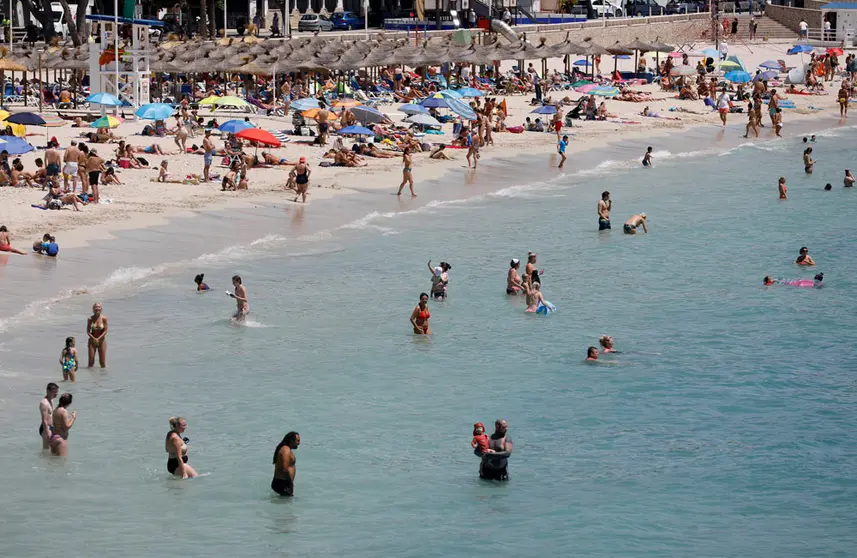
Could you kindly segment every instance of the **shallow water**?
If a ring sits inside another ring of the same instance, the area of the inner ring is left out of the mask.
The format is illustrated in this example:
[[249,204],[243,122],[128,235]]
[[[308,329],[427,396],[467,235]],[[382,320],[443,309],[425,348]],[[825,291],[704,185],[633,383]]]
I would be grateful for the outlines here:
[[[540,162],[525,181],[514,164],[485,165],[480,182],[437,189],[439,201],[424,205],[377,197],[333,209],[353,212],[349,227],[315,230],[278,208],[241,212],[244,233],[220,234],[217,215],[191,220],[181,229],[207,256],[185,254],[151,231],[121,233],[122,247],[161,242],[177,265],[115,271],[89,296],[64,298],[7,322],[0,358],[1,490],[5,497],[0,549],[7,556],[44,555],[45,529],[74,557],[120,552],[131,557],[161,555],[540,556],[555,554],[606,556],[768,556],[851,555],[855,542],[855,352],[851,334],[855,312],[855,192],[841,188],[842,169],[853,167],[853,128],[820,135],[814,154],[821,162],[813,176],[804,177],[798,139],[685,156],[657,147],[654,169],[638,168],[639,146],[614,147],[610,163],[579,162],[588,171],[558,175]],[[67,461],[40,457],[37,405],[44,383],[60,376],[56,361],[65,335],[82,338],[91,297],[101,297],[110,320],[110,371],[81,371],[73,391],[79,421],[72,430]],[[508,484],[480,482],[469,445],[473,422],[507,417],[515,444]],[[523,301],[503,295],[509,258],[525,258],[528,249],[539,252],[545,295],[560,309],[547,318],[524,313]],[[433,337],[414,338],[407,320],[420,292],[429,290],[428,258],[452,262],[450,300],[431,304]],[[170,415],[188,417],[191,464],[206,477],[185,483],[167,477],[163,441]],[[301,432],[295,499],[272,496],[270,453],[288,429]],[[235,303],[222,294],[234,272],[243,275],[251,298],[252,327],[236,327],[229,319]],[[617,339],[616,365],[585,365],[585,349],[606,332]],[[761,288],[761,277],[808,278],[824,271],[824,289]],[[603,189],[614,198],[613,232],[598,233],[595,207]],[[621,235],[622,221],[639,210],[649,213],[650,235]],[[801,245],[809,246],[818,270],[798,269],[792,262]],[[202,296],[192,292],[191,277],[202,270],[214,290]],[[259,226],[276,221],[283,229],[253,245]],[[50,281],[75,282],[69,277],[46,264],[38,271]],[[789,201],[777,201],[776,177],[789,178]],[[7,265],[4,282],[23,273]]]

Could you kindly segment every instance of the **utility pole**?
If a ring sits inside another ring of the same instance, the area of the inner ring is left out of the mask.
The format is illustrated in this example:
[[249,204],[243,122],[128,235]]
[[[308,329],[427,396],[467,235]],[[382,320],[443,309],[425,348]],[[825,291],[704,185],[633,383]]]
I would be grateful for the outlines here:
[[710,2],[711,19],[712,23],[713,38],[715,44],[715,48],[719,53],[720,43],[720,33],[722,28],[720,24],[720,0],[714,0]]

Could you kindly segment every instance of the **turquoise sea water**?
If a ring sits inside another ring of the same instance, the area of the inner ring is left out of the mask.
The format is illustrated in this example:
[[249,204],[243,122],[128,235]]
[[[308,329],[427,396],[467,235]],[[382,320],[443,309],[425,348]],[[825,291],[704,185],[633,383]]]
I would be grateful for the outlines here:
[[[246,210],[232,217],[246,225],[227,234],[218,215],[182,223],[182,243],[162,231],[120,233],[122,250],[135,245],[179,264],[116,271],[89,296],[63,298],[6,320],[0,356],[2,395],[0,555],[36,556],[61,543],[65,555],[198,556],[850,556],[856,542],[855,403],[857,284],[856,192],[842,189],[842,169],[855,167],[853,128],[820,135],[814,154],[820,162],[814,176],[803,175],[800,141],[792,139],[716,151],[656,147],[655,168],[639,169],[640,145],[616,145],[609,159],[581,157],[581,171],[558,176],[542,158],[525,170],[518,161],[486,163],[476,179],[424,186],[423,196],[441,199],[428,205],[375,194],[357,205],[331,201],[331,211],[351,214],[348,227],[313,231],[300,211]],[[40,456],[37,406],[45,382],[61,377],[56,362],[66,334],[84,338],[83,325],[94,296],[102,300],[110,325],[109,371],[81,371],[72,391],[78,413],[66,461]],[[473,422],[507,418],[515,445],[508,483],[480,482],[469,445]],[[560,309],[547,318],[524,313],[523,301],[503,294],[508,261],[538,251],[546,297]],[[429,290],[428,259],[453,263],[449,300],[431,304],[433,337],[414,338],[407,320],[420,292]],[[295,498],[284,501],[269,490],[272,449],[289,429],[301,432]],[[180,483],[166,475],[163,440],[170,415],[187,416],[190,463],[206,477]],[[234,272],[243,275],[251,298],[252,327],[236,327],[228,320],[235,303],[222,294]],[[68,287],[84,254],[71,252],[54,267],[41,263],[37,275]],[[617,339],[616,365],[586,365],[584,351],[604,333]],[[809,278],[824,271],[824,289],[761,288],[761,277]],[[614,195],[614,231],[599,234],[594,209],[603,189]],[[620,223],[640,210],[649,214],[650,235],[623,236]],[[819,266],[802,270],[792,263],[804,244]],[[192,277],[202,271],[214,290],[202,296],[193,292]],[[26,270],[5,267],[3,283],[21,287]],[[788,177],[789,201],[777,201],[776,178]],[[277,224],[260,237],[258,226]]]

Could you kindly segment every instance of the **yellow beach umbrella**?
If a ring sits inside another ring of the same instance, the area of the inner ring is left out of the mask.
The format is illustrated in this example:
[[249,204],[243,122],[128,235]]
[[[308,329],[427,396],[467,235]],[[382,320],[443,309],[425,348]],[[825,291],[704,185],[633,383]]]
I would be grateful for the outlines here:
[[210,105],[217,106],[247,107],[251,105],[244,100],[234,96],[224,96],[220,97],[216,96],[211,96],[199,102],[199,105],[204,106]]
[[95,121],[90,124],[90,127],[95,128],[115,128],[119,126],[124,120],[111,116],[107,115],[99,118]]
[[738,68],[739,70],[742,66],[738,63],[730,60],[726,60],[717,63],[714,65],[722,69],[733,69]]
[[361,105],[359,101],[352,99],[341,99],[333,102],[331,106],[338,108],[350,108]]

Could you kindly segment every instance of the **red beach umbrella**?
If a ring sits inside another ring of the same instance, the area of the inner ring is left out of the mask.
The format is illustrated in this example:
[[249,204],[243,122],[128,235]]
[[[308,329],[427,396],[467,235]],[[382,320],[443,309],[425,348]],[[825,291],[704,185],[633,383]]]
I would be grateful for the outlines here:
[[844,53],[843,49],[836,47],[832,47],[834,48],[828,48],[826,51],[827,54],[832,54],[838,56],[842,56]]
[[235,134],[236,137],[271,147],[281,147],[281,142],[269,132],[259,128],[250,128],[241,131]]

